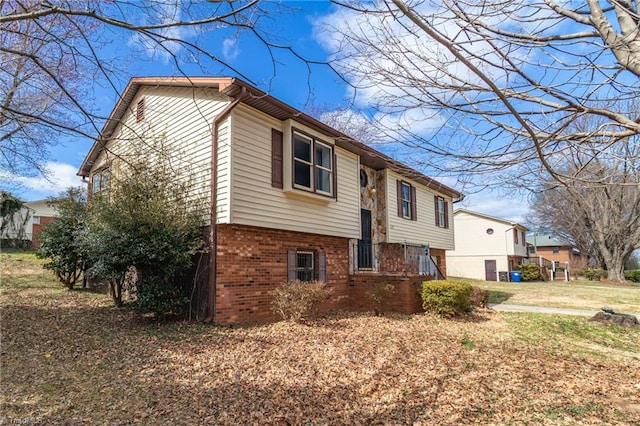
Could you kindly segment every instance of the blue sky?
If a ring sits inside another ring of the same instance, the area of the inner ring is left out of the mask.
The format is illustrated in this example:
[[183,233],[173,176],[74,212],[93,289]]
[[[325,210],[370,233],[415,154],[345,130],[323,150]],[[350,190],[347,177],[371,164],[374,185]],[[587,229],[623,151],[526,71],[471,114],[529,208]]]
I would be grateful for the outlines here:
[[[326,65],[308,65],[287,51],[274,51],[275,69],[265,47],[248,34],[239,34],[234,30],[217,30],[206,34],[206,48],[217,54],[241,73],[246,80],[296,108],[306,112],[313,106],[336,109],[349,103],[350,88]],[[286,2],[294,10],[284,16],[278,16],[266,23],[277,34],[281,43],[290,45],[307,59],[326,62],[328,55],[315,24],[332,13],[335,7],[326,1]],[[36,177],[22,179],[23,189],[17,192],[19,197],[28,202],[56,195],[67,187],[83,184],[75,173],[91,146],[93,140],[69,140],[51,150],[49,168],[51,172],[51,181]],[[483,191],[477,194],[469,194],[460,207],[511,220],[522,221],[527,210],[526,202],[519,198],[506,197],[496,192]],[[180,74],[176,66],[163,55],[151,50],[142,55],[131,53],[126,75],[120,75],[118,90],[122,90],[130,77],[138,76],[175,75]],[[118,92],[106,87],[104,82],[89,80],[95,95],[95,102],[103,115],[108,115],[118,99]],[[192,64],[182,64],[182,68],[190,75],[236,75],[223,67],[210,67],[204,70]],[[104,56],[125,56],[132,43],[116,40],[114,34],[114,43],[105,47]]]

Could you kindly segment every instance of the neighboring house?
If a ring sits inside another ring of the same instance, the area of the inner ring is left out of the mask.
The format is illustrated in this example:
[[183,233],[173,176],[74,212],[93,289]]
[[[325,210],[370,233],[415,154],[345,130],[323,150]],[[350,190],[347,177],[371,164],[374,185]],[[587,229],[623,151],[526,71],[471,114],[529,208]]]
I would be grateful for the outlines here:
[[455,249],[446,253],[448,272],[450,276],[470,278],[491,281],[506,280],[506,274],[516,268],[527,257],[526,234],[527,228],[518,223],[487,215],[458,208],[453,214],[455,231]]
[[541,235],[534,233],[530,233],[527,237],[527,241],[529,245],[529,253],[530,257],[541,257],[549,261],[554,262],[556,267],[564,267],[566,263],[580,269],[585,268],[588,264],[588,257],[582,254],[580,250],[568,241],[549,235]]
[[33,226],[32,220],[33,210],[31,209],[23,203],[22,207],[10,216],[4,218],[0,216],[0,248],[12,247],[27,248],[31,245]]
[[394,309],[405,312],[420,309],[416,286],[426,277],[419,274],[446,275],[445,251],[454,248],[452,205],[462,194],[378,152],[238,79],[237,78],[134,78],[130,82],[77,173],[89,180],[90,191],[105,190],[123,156],[161,137],[163,146],[179,154],[181,159],[200,178],[193,188],[194,194],[207,194],[211,207],[210,223],[215,224],[208,242],[212,255],[206,277],[197,292],[204,303],[200,314],[219,323],[230,323],[272,320],[274,316],[270,308],[273,290],[281,283],[294,279],[326,281],[334,290],[335,302],[326,309],[370,309],[372,287],[377,282],[395,283]]
[[25,205],[32,210],[31,223],[32,231],[31,248],[36,249],[40,248],[39,235],[45,225],[55,220],[57,213],[49,204],[50,200],[47,199],[43,200],[39,200],[25,203]]

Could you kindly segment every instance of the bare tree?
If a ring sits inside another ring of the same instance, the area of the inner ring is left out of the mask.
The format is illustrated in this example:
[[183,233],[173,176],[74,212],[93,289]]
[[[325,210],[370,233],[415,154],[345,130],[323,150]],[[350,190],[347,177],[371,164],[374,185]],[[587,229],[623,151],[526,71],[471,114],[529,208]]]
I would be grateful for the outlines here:
[[[630,101],[640,96],[640,19],[637,2],[621,0],[575,2],[506,0],[382,0],[369,3],[333,2],[343,7],[324,21],[326,45],[333,49],[334,64],[354,87],[356,104],[379,111],[374,121],[387,136],[414,148],[428,167],[455,175],[471,175],[482,185],[539,189],[541,181],[556,194],[549,208],[578,214],[608,265],[611,279],[621,279],[621,265],[637,243],[639,166],[640,109],[632,107]],[[590,122],[592,126],[579,126],[579,122]]]
[[[116,93],[123,88],[135,66],[125,55],[133,53],[136,63],[151,58],[165,63],[184,75],[187,66],[192,74],[196,66],[202,73],[225,70],[252,82],[249,78],[215,53],[211,46],[222,46],[224,36],[232,43],[243,34],[258,40],[269,54],[282,49],[295,56],[296,52],[286,44],[278,43],[277,35],[269,25],[277,12],[285,12],[289,9],[279,4],[254,1],[236,2],[228,1],[188,2],[180,0],[153,0],[149,1],[117,0],[110,1],[94,0],[81,1],[67,0],[0,0],[0,171],[16,174],[43,172],[43,162],[47,157],[49,148],[64,139],[80,136],[94,139],[104,122],[93,98],[93,87],[105,86]],[[275,76],[276,60],[272,54],[272,61],[260,66],[271,67]]]
[[[617,281],[624,281],[624,267],[636,248],[640,248],[640,187],[638,183],[638,176],[640,153],[637,143],[632,145],[622,141],[610,149],[618,152],[619,160],[615,163],[604,163],[598,160],[598,156],[575,153],[571,157],[575,160],[563,173],[574,178],[568,185],[559,185],[556,180],[550,179],[542,185],[541,191],[534,199],[532,206],[533,216],[538,226],[552,228],[554,232],[571,241],[585,253],[589,254],[598,265],[604,265],[608,272],[608,278]],[[626,152],[631,146],[635,147],[634,151]],[[581,162],[583,158],[588,159],[586,163]],[[610,152],[611,156],[615,156],[616,152]]]
[[[412,1],[389,0],[361,3],[334,2],[343,8],[325,20],[325,43],[334,50],[333,62],[359,93],[354,98],[379,111],[376,122],[390,136],[424,152],[432,167],[458,173],[462,170],[478,173],[489,172],[495,184],[495,171],[505,171],[501,183],[531,176],[531,172],[543,171],[561,181],[567,176],[547,158],[571,146],[578,148],[583,141],[605,139],[603,145],[640,133],[640,115],[635,111],[628,111],[620,101],[637,98],[640,93],[640,35],[637,3],[627,1],[589,1],[582,4],[550,0],[529,2],[521,0],[422,0]],[[587,132],[578,131],[570,124],[583,117],[600,119],[602,125]],[[430,122],[429,131],[425,132],[425,122]]]

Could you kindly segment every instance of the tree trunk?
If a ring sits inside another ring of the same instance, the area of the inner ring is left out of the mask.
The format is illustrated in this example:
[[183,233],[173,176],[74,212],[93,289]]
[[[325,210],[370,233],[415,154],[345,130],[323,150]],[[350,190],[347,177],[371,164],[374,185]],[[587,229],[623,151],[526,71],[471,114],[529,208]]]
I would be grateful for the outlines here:
[[118,280],[109,280],[109,288],[115,307],[122,307],[123,303],[122,302],[122,283]]

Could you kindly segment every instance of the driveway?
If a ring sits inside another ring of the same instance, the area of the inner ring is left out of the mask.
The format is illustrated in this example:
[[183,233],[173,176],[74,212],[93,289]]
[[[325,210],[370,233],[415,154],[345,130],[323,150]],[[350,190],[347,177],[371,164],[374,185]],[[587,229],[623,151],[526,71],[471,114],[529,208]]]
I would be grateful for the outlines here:
[[[543,307],[537,306],[517,305],[500,303],[502,304],[489,304],[488,307],[496,311],[507,312],[522,312],[537,313],[558,314],[582,316],[592,317],[599,311],[595,310],[585,310],[566,308]],[[632,313],[615,311],[618,313],[624,313],[634,315],[640,319],[640,313]]]

